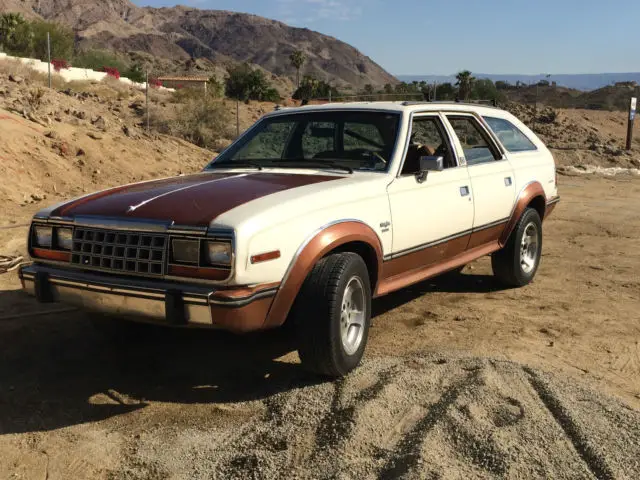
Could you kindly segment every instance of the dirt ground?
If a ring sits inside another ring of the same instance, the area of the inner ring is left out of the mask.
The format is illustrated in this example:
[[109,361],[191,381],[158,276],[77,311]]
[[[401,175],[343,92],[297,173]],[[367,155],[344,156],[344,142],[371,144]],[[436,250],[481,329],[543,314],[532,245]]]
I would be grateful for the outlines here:
[[[42,307],[20,293],[16,273],[0,275],[0,478],[96,479],[269,478],[637,478],[640,474],[640,289],[638,241],[640,234],[640,180],[631,176],[614,180],[588,176],[560,177],[562,202],[545,224],[544,257],[535,283],[520,290],[502,290],[493,282],[487,258],[474,263],[455,279],[428,281],[374,302],[375,322],[363,367],[343,381],[325,383],[302,372],[288,336],[280,332],[242,337],[213,332],[142,329],[144,334],[116,342],[92,327],[87,314],[57,306]],[[24,227],[0,231],[0,239],[25,235]]]

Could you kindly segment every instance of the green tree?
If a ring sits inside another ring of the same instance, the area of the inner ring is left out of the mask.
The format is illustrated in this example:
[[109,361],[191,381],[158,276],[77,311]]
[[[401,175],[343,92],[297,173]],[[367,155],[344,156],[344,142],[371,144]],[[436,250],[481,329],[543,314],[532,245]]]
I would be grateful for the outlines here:
[[497,100],[498,95],[498,91],[495,84],[489,79],[479,79],[474,82],[471,97],[475,99],[484,100]]
[[296,69],[296,86],[300,88],[300,71],[306,62],[307,58],[304,52],[300,50],[295,50],[297,51],[292,52],[289,58],[293,67]]
[[229,97],[243,101],[255,100],[262,101],[271,101],[276,102],[280,100],[280,96],[276,89],[271,86],[264,73],[260,70],[252,68],[249,64],[245,63],[232,68],[228,72],[228,77],[226,81],[226,92]]
[[296,100],[327,99],[330,97],[335,99],[341,95],[338,90],[330,85],[326,82],[319,80],[311,76],[304,76],[299,87],[293,95],[292,98]]
[[4,49],[9,48],[13,41],[16,30],[19,26],[23,25],[27,22],[22,15],[18,13],[7,13],[0,15],[0,49]]
[[436,94],[438,100],[454,100],[456,91],[454,86],[451,83],[448,82],[437,85]]
[[505,81],[497,81],[496,80],[495,85],[498,90],[507,90],[513,88],[511,84],[509,82]]
[[95,49],[89,49],[77,53],[72,62],[74,67],[90,69],[99,71],[105,67],[117,68],[121,73],[126,72],[129,68],[129,64],[119,57],[108,51]]
[[383,90],[385,94],[393,94],[394,90],[392,85],[390,83],[386,83],[388,84],[385,84]]
[[365,95],[370,96],[374,94],[375,92],[374,88],[372,84],[367,84],[364,86],[363,93]]
[[140,83],[144,83],[146,80],[146,74],[142,66],[138,63],[132,65],[132,66],[121,72],[122,77],[126,77],[135,82]]
[[50,33],[51,51],[51,58],[70,60],[73,56],[75,41],[75,36],[73,31],[67,27],[57,23],[42,21],[35,21],[31,23],[31,29],[33,33],[33,55],[37,58],[43,61],[47,61],[47,33]]
[[464,100],[467,100],[471,94],[473,89],[473,85],[476,80],[472,75],[472,74],[469,70],[465,70],[460,72],[456,75],[456,85],[458,88],[459,97]]

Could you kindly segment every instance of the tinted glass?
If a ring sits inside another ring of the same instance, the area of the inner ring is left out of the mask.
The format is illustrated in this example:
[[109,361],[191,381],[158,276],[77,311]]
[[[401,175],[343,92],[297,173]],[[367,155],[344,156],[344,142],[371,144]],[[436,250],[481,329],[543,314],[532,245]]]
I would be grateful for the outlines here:
[[253,166],[270,167],[313,168],[331,163],[356,170],[388,171],[388,163],[395,148],[400,119],[400,115],[395,113],[360,111],[331,111],[297,114],[282,114],[264,119],[221,155],[206,168],[212,169],[225,165],[249,163]]
[[532,151],[537,150],[536,146],[532,143],[526,135],[520,131],[517,127],[507,120],[499,118],[489,117],[484,117],[485,120],[507,151],[514,153],[519,152]]
[[492,149],[484,133],[473,117],[463,116],[447,116],[447,117],[455,132],[461,144],[468,165],[472,165],[489,162],[496,160]]

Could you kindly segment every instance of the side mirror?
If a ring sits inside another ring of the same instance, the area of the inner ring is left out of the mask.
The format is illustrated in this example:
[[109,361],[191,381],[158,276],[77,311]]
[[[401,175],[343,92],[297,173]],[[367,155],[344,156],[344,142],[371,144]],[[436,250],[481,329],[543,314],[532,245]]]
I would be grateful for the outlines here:
[[442,171],[444,168],[444,158],[441,156],[423,156],[419,158],[420,167],[420,171],[416,174],[416,178],[419,183],[423,183],[426,179],[429,171]]

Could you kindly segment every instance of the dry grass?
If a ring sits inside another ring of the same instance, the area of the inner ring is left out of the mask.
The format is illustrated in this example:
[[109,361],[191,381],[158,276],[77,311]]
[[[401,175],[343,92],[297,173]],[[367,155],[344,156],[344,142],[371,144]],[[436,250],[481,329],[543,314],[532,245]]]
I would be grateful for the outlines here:
[[[0,62],[0,74],[11,75],[22,77],[27,83],[37,85],[48,86],[48,75],[37,71],[30,68],[26,65],[16,60],[8,59],[2,59]],[[66,86],[65,80],[59,75],[52,71],[52,88],[61,89]]]
[[220,143],[231,136],[230,126],[231,122],[231,115],[224,101],[206,98],[188,100],[178,108],[172,109],[159,109],[152,111],[151,120],[153,128],[162,133],[180,137],[199,146],[214,150],[219,149]]

